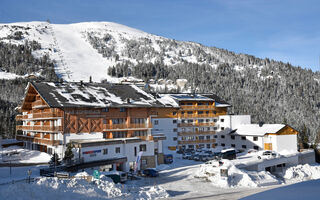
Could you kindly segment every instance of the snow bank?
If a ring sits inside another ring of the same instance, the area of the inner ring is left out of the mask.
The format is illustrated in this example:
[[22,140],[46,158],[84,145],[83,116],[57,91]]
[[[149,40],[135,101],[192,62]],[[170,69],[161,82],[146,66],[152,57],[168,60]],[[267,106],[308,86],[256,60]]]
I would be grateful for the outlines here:
[[299,165],[291,167],[287,169],[286,170],[283,177],[287,180],[296,182],[313,179],[320,179],[320,165],[312,165],[307,164],[303,165]]
[[[41,178],[34,183],[29,184],[24,182],[0,186],[1,199],[37,199],[41,200],[62,199],[123,199],[146,199],[167,198],[169,195],[164,189],[158,186],[144,187],[129,186],[118,184],[114,184],[112,180],[108,177],[101,175],[101,179],[89,182],[85,179],[75,178],[71,179],[45,178]],[[77,173],[75,177],[87,176],[87,172]]]
[[[203,178],[211,183],[215,186],[224,188],[245,187],[255,187],[272,184],[277,183],[281,183],[277,178],[268,172],[263,171],[261,172],[249,172],[245,170],[241,170],[235,167],[230,161],[226,160],[222,160],[224,165],[219,166],[219,162],[214,162],[210,164],[205,164],[201,165],[199,170],[195,174],[195,178]],[[228,169],[228,177],[221,177],[220,172],[221,169]]]

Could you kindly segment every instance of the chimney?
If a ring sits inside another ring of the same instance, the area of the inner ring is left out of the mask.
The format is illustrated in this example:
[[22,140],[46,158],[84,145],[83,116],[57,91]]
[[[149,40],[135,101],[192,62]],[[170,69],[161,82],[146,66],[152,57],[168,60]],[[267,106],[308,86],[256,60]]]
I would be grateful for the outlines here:
[[83,86],[83,80],[80,80],[80,85]]
[[264,123],[265,122],[259,122],[259,127],[262,127]]
[[92,83],[92,76],[90,76],[89,79],[89,83]]

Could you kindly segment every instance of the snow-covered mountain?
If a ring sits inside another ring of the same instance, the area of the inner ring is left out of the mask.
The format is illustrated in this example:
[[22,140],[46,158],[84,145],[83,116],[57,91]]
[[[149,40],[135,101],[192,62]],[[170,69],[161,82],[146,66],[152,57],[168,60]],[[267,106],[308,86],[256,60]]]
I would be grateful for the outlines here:
[[[166,65],[172,66],[186,62],[190,63],[205,64],[215,67],[220,63],[235,63],[235,69],[242,70],[244,66],[238,66],[235,62],[235,54],[231,52],[213,47],[207,47],[197,43],[177,41],[154,35],[119,24],[108,22],[91,22],[71,24],[51,24],[47,22],[26,22],[22,23],[0,24],[0,41],[13,44],[19,44],[23,45],[26,41],[37,41],[42,47],[32,52],[34,56],[39,57],[47,54],[55,64],[55,70],[59,77],[67,81],[71,81],[88,80],[88,76],[92,76],[93,81],[99,81],[106,78],[110,81],[117,81],[108,75],[108,68],[117,64],[126,62],[128,61],[133,64],[142,63],[153,63],[161,60]],[[243,59],[247,59],[245,55],[242,59],[241,54],[236,60]],[[20,33],[20,37],[16,38],[14,36]],[[256,66],[256,62],[248,65]]]

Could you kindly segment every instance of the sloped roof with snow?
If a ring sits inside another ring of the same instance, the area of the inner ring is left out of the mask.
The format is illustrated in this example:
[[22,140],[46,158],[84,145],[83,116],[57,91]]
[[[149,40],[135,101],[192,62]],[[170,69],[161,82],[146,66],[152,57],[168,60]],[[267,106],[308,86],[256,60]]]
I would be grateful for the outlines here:
[[36,82],[30,84],[37,90],[43,99],[47,102],[50,107],[99,107],[145,107],[163,107],[164,105],[159,102],[154,96],[149,94],[145,92],[141,89],[134,85],[111,84],[101,83],[62,83]]
[[287,125],[281,124],[264,124],[261,126],[258,125],[260,124],[243,124],[236,127],[236,132],[235,130],[234,134],[239,135],[245,135],[260,136],[264,136],[265,134],[272,133],[276,133],[286,126]]
[[182,101],[214,101],[216,105],[216,107],[230,107],[231,105],[226,102],[216,95],[214,94],[188,94],[182,93],[184,94],[159,94],[157,97],[158,100],[165,105],[170,105],[173,107],[179,107],[179,102]]

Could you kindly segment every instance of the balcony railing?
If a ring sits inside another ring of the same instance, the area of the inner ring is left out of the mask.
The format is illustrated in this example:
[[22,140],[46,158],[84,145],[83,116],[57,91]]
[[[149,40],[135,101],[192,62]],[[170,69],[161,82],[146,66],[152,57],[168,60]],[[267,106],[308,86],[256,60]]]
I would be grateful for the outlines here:
[[215,109],[215,106],[213,105],[181,105],[180,108],[184,110],[204,110],[208,109],[206,110],[211,110]]
[[62,131],[62,126],[37,126],[39,125],[33,126],[28,126],[18,125],[17,127],[16,125],[16,130],[29,130],[43,132],[57,132]]
[[37,100],[37,101],[32,102],[32,108],[36,108],[47,107],[47,105],[43,102],[41,100]]
[[152,128],[152,124],[150,123],[148,124],[105,124],[104,127],[105,130],[124,129],[145,129]]
[[207,143],[213,143],[217,140],[213,139],[205,139],[201,140],[199,139],[197,140],[188,140],[178,141],[178,144],[192,144]]
[[54,140],[42,138],[36,138],[28,136],[21,135],[17,135],[16,138],[18,140],[27,141],[35,143],[48,145],[55,146],[59,145],[60,143],[60,141],[58,140]]
[[192,114],[180,114],[179,117],[182,118],[210,118],[217,117],[217,115],[212,113],[206,114],[199,114],[196,113]]
[[191,131],[189,132],[180,132],[179,131],[178,136],[183,136],[198,135],[209,135],[216,134],[216,131]]
[[216,124],[213,122],[207,122],[205,123],[180,123],[179,122],[178,127],[188,127],[203,126],[213,126]]
[[56,118],[63,117],[63,113],[61,112],[47,112],[43,113],[32,113],[25,115],[17,115],[16,118],[17,121],[26,120],[44,119]]

